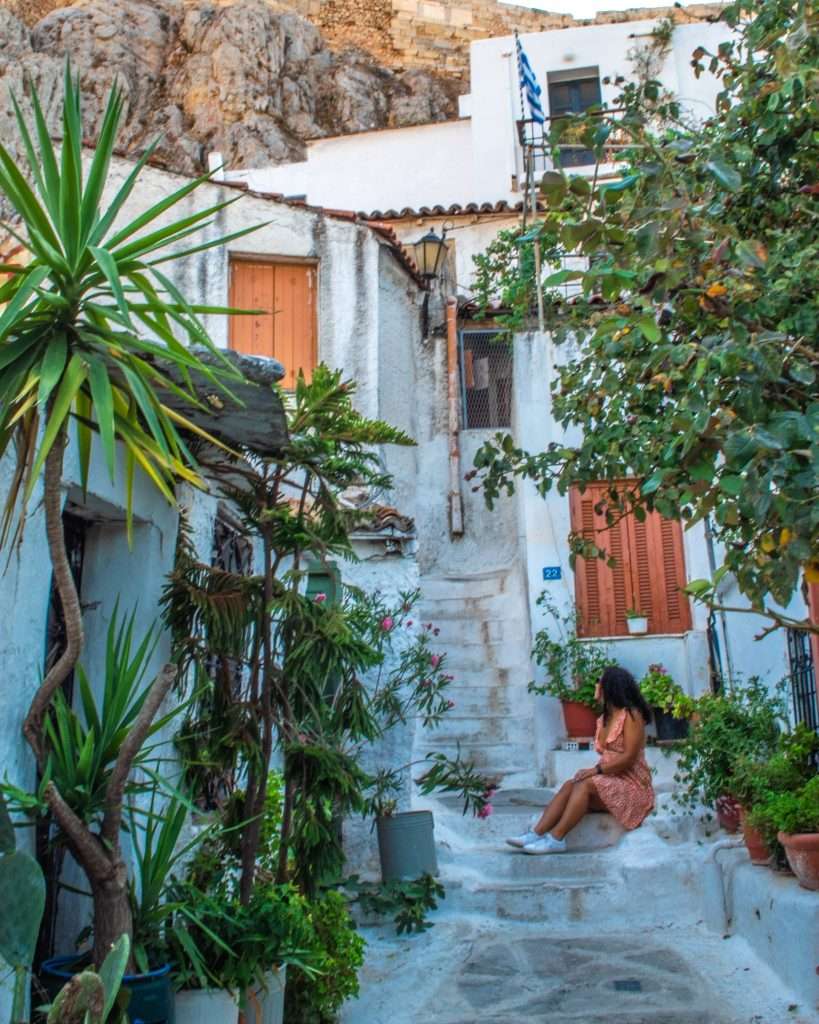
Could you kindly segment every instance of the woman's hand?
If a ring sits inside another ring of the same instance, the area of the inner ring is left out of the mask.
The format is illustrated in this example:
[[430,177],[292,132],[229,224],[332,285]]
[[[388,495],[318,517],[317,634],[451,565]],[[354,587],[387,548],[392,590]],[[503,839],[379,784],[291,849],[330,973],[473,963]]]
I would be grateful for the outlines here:
[[596,775],[597,771],[596,767],[591,767],[593,768],[584,769],[577,772],[573,778],[573,781],[578,782],[585,780]]

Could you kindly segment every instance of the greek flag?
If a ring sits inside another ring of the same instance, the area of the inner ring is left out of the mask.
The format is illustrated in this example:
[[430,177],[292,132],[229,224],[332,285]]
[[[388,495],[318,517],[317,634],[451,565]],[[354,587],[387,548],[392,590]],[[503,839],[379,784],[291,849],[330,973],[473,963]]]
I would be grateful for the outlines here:
[[531,119],[540,124],[545,123],[545,116],[542,104],[540,99],[542,91],[521,44],[519,37],[515,34],[518,65],[521,90],[526,99]]

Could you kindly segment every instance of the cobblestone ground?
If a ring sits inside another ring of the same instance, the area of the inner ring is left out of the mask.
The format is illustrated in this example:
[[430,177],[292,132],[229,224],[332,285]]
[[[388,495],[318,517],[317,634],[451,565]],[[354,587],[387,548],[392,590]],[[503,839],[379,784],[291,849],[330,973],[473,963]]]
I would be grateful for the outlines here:
[[515,1024],[519,1021],[549,1024],[814,1024],[818,1017],[793,1004],[776,978],[740,939],[723,940],[695,929],[666,929],[629,935],[597,934],[586,925],[582,932],[556,933],[548,928],[499,920],[466,919],[444,920],[424,935],[398,939],[385,928],[364,929],[369,944],[360,999],[346,1005],[343,1024]]

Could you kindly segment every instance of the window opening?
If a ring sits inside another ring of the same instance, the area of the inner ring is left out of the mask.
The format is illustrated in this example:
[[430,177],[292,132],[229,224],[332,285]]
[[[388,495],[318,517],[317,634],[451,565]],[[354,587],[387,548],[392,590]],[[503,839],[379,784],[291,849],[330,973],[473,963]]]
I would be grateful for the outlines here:
[[462,399],[462,429],[489,429],[510,427],[512,416],[513,352],[510,342],[500,332],[488,331],[462,330],[459,335],[461,387]]

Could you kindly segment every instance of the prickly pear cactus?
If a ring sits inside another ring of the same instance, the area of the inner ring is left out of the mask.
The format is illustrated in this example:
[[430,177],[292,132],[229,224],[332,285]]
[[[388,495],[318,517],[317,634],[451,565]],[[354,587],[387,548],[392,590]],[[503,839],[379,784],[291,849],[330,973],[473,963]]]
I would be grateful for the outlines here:
[[103,1024],[105,1008],[105,990],[102,980],[98,974],[89,970],[80,973],[71,978],[60,991],[49,1011],[46,1024]]

